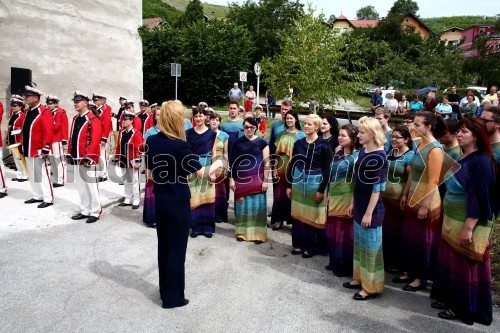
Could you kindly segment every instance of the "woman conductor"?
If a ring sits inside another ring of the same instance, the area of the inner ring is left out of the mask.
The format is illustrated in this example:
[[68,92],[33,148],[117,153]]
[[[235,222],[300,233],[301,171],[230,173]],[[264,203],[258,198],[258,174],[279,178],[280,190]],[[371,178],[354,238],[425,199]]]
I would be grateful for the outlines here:
[[[189,230],[191,224],[190,191],[186,177],[195,172],[200,179],[204,175],[204,170],[198,161],[198,157],[192,153],[183,129],[185,109],[180,101],[169,101],[162,104],[157,126],[160,132],[156,135],[151,136],[146,140],[147,172],[148,179],[154,179],[154,188],[158,244],[159,285],[163,308],[173,308],[187,305],[189,301],[184,297],[185,279],[185,268],[184,268]],[[221,161],[212,165],[211,171],[222,165]],[[175,210],[170,208],[176,206]]]

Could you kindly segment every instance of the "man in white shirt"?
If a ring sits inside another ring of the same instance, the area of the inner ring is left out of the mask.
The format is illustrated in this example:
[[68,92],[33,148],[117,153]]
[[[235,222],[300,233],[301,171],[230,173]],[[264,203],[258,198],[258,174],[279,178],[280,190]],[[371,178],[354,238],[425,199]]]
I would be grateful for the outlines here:
[[395,98],[395,93],[393,92],[390,93],[390,98],[387,100],[386,101],[384,107],[392,113],[390,114],[395,114],[398,108],[398,102]]

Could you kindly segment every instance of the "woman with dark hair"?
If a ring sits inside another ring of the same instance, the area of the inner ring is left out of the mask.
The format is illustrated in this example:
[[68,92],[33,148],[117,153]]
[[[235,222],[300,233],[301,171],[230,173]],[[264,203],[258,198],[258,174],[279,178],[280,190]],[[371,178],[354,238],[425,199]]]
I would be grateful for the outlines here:
[[274,163],[276,164],[273,170],[273,178],[277,180],[277,182],[274,187],[273,196],[274,197],[271,218],[271,223],[273,226],[273,230],[278,230],[282,228],[284,221],[290,222],[291,202],[286,193],[287,184],[286,175],[286,170],[292,155],[293,147],[296,141],[306,137],[306,136],[301,130],[301,126],[299,121],[298,114],[294,111],[290,110],[285,115],[285,126],[286,130],[278,134],[275,143],[276,149]]
[[461,168],[455,168],[452,175],[446,180],[447,191],[443,201],[444,209],[443,232],[440,244],[436,273],[430,297],[439,301],[431,304],[433,308],[445,310],[439,313],[439,317],[445,319],[459,319],[470,325],[476,322],[486,325],[490,325],[492,321],[491,271],[489,254],[490,238],[498,207],[498,187],[495,191],[495,166],[485,124],[478,119],[472,118],[465,118],[460,121],[457,136],[458,142],[464,153],[458,162]]
[[[228,208],[226,197],[226,189],[225,185],[226,173],[226,169],[221,168],[216,171],[215,188],[216,195],[215,204],[215,218],[216,222],[228,222],[228,216],[227,212]],[[216,113],[212,113],[210,116],[210,128],[217,133],[215,145],[216,145],[216,153],[212,160],[222,159],[224,161],[228,161],[228,143],[229,135],[220,129],[221,116]]]
[[346,124],[340,128],[338,139],[340,149],[334,153],[331,171],[330,186],[328,204],[328,215],[326,225],[326,232],[328,244],[329,263],[324,269],[332,270],[335,275],[340,277],[352,275],[353,259],[353,218],[349,214],[349,207],[351,203],[354,189],[353,172],[355,161],[358,156],[361,147],[357,138],[358,130],[354,125]]
[[304,131],[306,137],[295,142],[290,162],[287,169],[287,185],[286,194],[291,201],[292,241],[293,250],[290,252],[294,255],[302,254],[302,258],[310,258],[317,254],[327,253],[327,242],[324,230],[327,217],[325,194],[330,177],[330,169],[333,156],[329,143],[318,136],[318,131],[321,125],[321,118],[314,114],[308,116],[304,123]]
[[230,187],[234,192],[235,214],[235,234],[237,241],[251,241],[256,244],[260,244],[267,241],[267,202],[266,193],[268,186],[267,180],[269,169],[269,148],[267,142],[264,138],[256,136],[255,132],[258,126],[257,121],[252,117],[244,119],[244,136],[240,137],[235,140],[230,153]]
[[441,232],[442,218],[442,206],[438,188],[442,171],[445,158],[442,147],[437,140],[443,135],[446,128],[444,121],[441,116],[428,111],[423,111],[416,114],[414,121],[414,129],[420,137],[421,141],[410,163],[411,174],[407,181],[401,201],[401,206],[404,210],[405,218],[403,226],[402,242],[404,246],[405,266],[408,273],[403,276],[394,278],[393,283],[406,283],[402,290],[414,292],[425,289],[427,285],[427,280],[433,278]]
[[401,237],[404,218],[400,204],[407,181],[411,172],[409,165],[415,153],[412,151],[413,143],[409,129],[401,124],[392,131],[391,140],[391,150],[387,157],[388,163],[388,171],[386,189],[381,194],[386,210],[391,213],[384,215],[383,230],[384,264],[388,273],[399,273],[404,267],[401,254]]
[[[146,182],[144,198],[143,222],[146,226],[154,228],[156,225],[155,200],[153,189],[153,179],[147,179]],[[154,112],[153,126],[147,130],[143,137],[145,145],[147,140],[150,136],[158,134],[160,132],[157,126],[157,123],[160,116],[160,108],[156,108]]]
[[[190,237],[194,238],[201,234],[210,239],[215,231],[215,185],[206,179],[197,179],[194,174],[190,180],[191,202],[191,214],[192,220]],[[215,156],[215,141],[217,133],[206,126],[206,116],[203,107],[197,107],[193,112],[193,119],[195,123],[195,127],[186,131],[186,141],[190,144],[192,152],[197,155],[199,163],[203,166],[210,166],[212,163],[212,156]]]
[[339,132],[338,127],[338,122],[336,118],[332,115],[328,114],[323,114],[319,116],[322,120],[322,122],[319,133],[323,139],[327,141],[330,145],[332,149],[334,153],[339,144],[338,139]]

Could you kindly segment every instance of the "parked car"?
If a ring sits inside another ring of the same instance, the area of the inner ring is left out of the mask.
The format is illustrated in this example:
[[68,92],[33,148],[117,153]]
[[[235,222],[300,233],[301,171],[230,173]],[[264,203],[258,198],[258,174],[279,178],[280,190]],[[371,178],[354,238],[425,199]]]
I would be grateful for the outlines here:
[[467,89],[470,90],[477,91],[480,95],[482,100],[483,99],[484,99],[487,93],[487,87],[475,86],[468,86]]

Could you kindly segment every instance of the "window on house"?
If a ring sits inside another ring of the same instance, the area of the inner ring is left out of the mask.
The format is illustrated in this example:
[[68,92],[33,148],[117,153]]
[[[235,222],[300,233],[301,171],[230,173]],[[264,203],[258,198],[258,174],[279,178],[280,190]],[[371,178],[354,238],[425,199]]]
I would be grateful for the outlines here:
[[348,28],[344,27],[342,30],[343,33],[347,33],[348,32]]
[[406,18],[405,21],[406,23],[410,23],[410,19],[408,18]]

